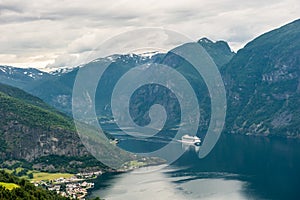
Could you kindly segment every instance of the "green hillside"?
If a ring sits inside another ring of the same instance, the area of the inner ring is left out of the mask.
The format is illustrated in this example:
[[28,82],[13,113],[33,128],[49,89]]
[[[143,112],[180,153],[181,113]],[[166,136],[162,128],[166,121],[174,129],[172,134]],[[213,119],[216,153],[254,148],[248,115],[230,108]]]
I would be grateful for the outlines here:
[[69,199],[61,196],[60,196],[53,192],[40,188],[36,187],[28,181],[24,180],[25,179],[20,179],[3,171],[0,171],[0,199],[7,200],[65,200]]
[[[0,155],[1,165],[8,168],[12,165],[16,167],[22,164],[19,162],[28,163],[24,165],[40,170],[53,171],[64,171],[75,172],[89,168],[98,168],[102,169],[106,167],[94,158],[82,143],[77,133],[72,119],[54,110],[37,98],[30,95],[19,89],[4,85],[1,85],[0,94]],[[137,158],[132,155],[124,152],[110,144],[104,139],[99,138],[97,132],[92,128],[86,125],[86,130],[92,135],[93,143],[96,146],[93,153],[101,156],[104,160],[113,162],[116,168],[129,161]]]
[[225,67],[222,72],[226,85],[228,98],[227,129],[229,132],[236,133],[260,135],[274,135],[288,137],[300,137],[300,108],[299,104],[300,94],[300,19],[277,29],[264,34],[250,42],[234,56],[230,62]]

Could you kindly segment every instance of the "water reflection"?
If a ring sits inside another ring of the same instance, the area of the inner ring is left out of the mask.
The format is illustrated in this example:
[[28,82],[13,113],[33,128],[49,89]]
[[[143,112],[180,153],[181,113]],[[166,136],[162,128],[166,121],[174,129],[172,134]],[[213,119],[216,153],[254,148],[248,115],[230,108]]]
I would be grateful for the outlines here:
[[122,199],[162,199],[166,200],[173,199],[258,199],[300,199],[300,192],[299,188],[300,182],[300,142],[295,140],[239,136],[223,135],[213,151],[205,158],[200,160],[194,151],[189,151],[170,168],[166,168],[150,173],[144,173],[146,169],[139,169],[142,173],[127,173],[115,175],[107,175],[100,178],[96,184],[100,188],[94,190],[93,196],[99,196],[109,200]]
[[[242,181],[229,179],[230,175],[228,174],[205,173],[201,175],[199,174],[183,174],[177,173],[175,168],[160,169],[159,171],[150,168],[148,169],[140,169],[136,172],[126,173],[114,176],[110,181],[109,186],[101,190],[101,189],[93,192],[93,197],[100,196],[108,200],[140,199],[149,200],[147,199],[181,200],[188,199],[190,200],[197,199],[250,199],[245,195],[244,188],[247,183]],[[173,174],[173,176],[167,175],[169,174]]]
[[93,196],[101,195],[100,196],[108,200],[113,200],[136,199],[169,199],[180,200],[184,199],[180,192],[175,189],[169,177],[161,171],[153,170],[150,172],[146,169],[139,169],[137,173],[133,172],[129,173],[125,173],[114,177],[111,181],[108,187],[101,191],[101,190],[94,192]]

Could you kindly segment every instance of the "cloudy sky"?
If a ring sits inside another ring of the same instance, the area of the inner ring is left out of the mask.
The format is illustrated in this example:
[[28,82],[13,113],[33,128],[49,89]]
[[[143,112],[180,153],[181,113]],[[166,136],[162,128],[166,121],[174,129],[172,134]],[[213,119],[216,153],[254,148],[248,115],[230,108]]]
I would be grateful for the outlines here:
[[41,69],[67,66],[71,67],[82,63],[83,57],[99,44],[113,36],[127,31],[149,27],[157,27],[177,31],[194,40],[198,40],[202,37],[207,37],[213,40],[224,40],[228,42],[232,49],[236,51],[255,37],[265,32],[278,27],[299,18],[300,5],[299,0],[254,0],[250,1],[218,0],[136,0],[117,0],[111,1],[101,0],[0,0],[0,64],[22,67],[36,67]]

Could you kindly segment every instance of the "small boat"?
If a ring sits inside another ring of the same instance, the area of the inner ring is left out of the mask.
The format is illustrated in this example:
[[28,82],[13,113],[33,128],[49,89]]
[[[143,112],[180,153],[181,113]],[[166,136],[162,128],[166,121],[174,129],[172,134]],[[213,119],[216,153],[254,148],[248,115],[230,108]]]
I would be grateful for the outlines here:
[[182,136],[181,141],[183,144],[191,145],[200,146],[201,142],[201,139],[199,137],[195,136],[191,136],[186,134],[187,135]]

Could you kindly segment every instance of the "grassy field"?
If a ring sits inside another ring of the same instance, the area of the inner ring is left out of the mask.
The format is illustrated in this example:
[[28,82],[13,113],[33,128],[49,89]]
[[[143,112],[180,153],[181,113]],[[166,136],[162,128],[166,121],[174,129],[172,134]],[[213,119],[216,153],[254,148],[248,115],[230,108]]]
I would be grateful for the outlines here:
[[[18,173],[20,172],[25,169],[21,167],[19,167],[13,170],[11,169],[4,168],[3,170],[8,173],[10,174],[13,173],[14,170],[17,174]],[[29,169],[28,171],[30,171]]]
[[9,190],[13,190],[12,189],[20,187],[19,185],[12,183],[8,183],[0,182],[0,185],[4,187]]
[[14,171],[9,169],[4,169],[4,171],[10,174]]
[[[27,179],[31,181],[32,182],[44,180],[47,181],[48,179],[48,181],[56,179],[63,177],[64,178],[69,178],[75,175],[67,173],[53,173],[41,172],[33,170],[28,170],[27,175],[25,175],[20,177],[21,178]],[[3,169],[8,173],[12,174],[14,170],[6,169]],[[17,173],[24,169],[22,168],[21,168],[14,169]],[[33,178],[31,179],[29,179],[28,176],[26,176],[31,173],[33,174]]]
[[33,172],[33,179],[30,179],[30,181],[35,181],[48,180],[52,180],[57,179],[62,177],[65,178],[69,178],[75,175],[71,174],[65,173],[54,173],[38,172]]
[[130,161],[125,164],[126,166],[130,168],[134,168],[141,167],[145,165],[145,163],[134,160],[135,161]]

